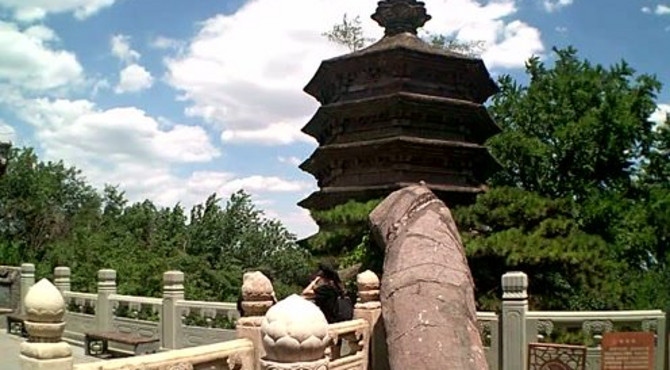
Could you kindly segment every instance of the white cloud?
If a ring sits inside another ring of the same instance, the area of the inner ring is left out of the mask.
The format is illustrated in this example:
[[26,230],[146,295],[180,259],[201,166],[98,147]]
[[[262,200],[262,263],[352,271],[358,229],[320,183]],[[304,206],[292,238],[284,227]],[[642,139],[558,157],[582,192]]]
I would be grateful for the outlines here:
[[[301,91],[314,74],[322,60],[346,53],[346,48],[328,42],[321,34],[335,24],[340,22],[344,13],[354,16],[361,15],[363,31],[370,37],[379,38],[384,31],[367,16],[376,8],[377,0],[284,0],[279,8],[275,0],[255,0],[247,3],[232,15],[220,15],[205,21],[197,35],[184,50],[175,57],[167,60],[167,81],[182,93],[181,98],[191,104],[185,114],[199,117],[220,130],[224,141],[286,144],[307,139],[298,131],[317,108],[317,103]],[[484,4],[474,0],[434,0],[428,4],[428,10],[435,18],[426,25],[426,30],[433,33],[456,34],[460,39],[483,41],[487,49],[483,57],[490,68],[510,68],[523,67],[525,61],[532,55],[544,51],[538,30],[520,21],[508,20],[517,10],[515,0],[497,0]],[[272,32],[258,32],[259,25]]]
[[302,133],[295,125],[280,122],[270,124],[268,127],[255,130],[224,130],[221,135],[222,142],[239,143],[259,143],[269,145],[284,145],[299,141],[311,143],[317,143],[314,139]]
[[659,104],[655,112],[650,116],[650,120],[656,124],[656,125],[660,125],[665,124],[667,119],[668,115],[670,115],[670,104]]
[[557,26],[556,28],[555,26],[555,31],[563,34],[568,32],[568,28],[564,26]]
[[514,68],[519,66],[520,58],[518,52],[522,55],[530,55],[543,50],[543,45],[540,39],[540,34],[538,30],[520,21],[513,21],[502,28],[498,30],[498,38],[499,42],[489,46],[483,55],[483,59],[494,60],[496,61],[495,65],[504,68]]
[[44,26],[35,26],[22,30],[15,24],[0,21],[0,80],[27,90],[47,90],[67,86],[75,85],[83,81],[83,70],[74,54],[66,51],[54,49],[50,43],[58,38],[51,29]]
[[124,68],[120,73],[119,82],[114,91],[118,94],[129,92],[138,92],[150,88],[153,83],[153,77],[145,68],[137,64],[132,64]]
[[158,36],[150,42],[150,46],[157,49],[178,49],[183,46],[183,42],[178,40],[162,36]]
[[0,120],[0,142],[12,142],[16,141],[16,132],[14,128],[6,123],[4,121]]
[[41,20],[51,13],[73,13],[77,19],[84,19],[96,13],[102,9],[110,6],[114,4],[115,0],[0,0],[0,8],[8,9],[14,12],[14,17],[18,20],[26,22]]
[[548,12],[554,12],[573,4],[574,0],[543,0],[542,2],[544,9]]
[[651,8],[647,6],[645,6],[641,8],[641,11],[644,13],[648,14],[652,12]]
[[299,166],[302,162],[303,161],[299,158],[294,156],[286,157],[280,156],[277,158],[279,162],[285,164],[289,164],[293,166]]
[[112,36],[110,43],[112,55],[113,55],[122,61],[128,64],[138,61],[141,55],[136,51],[131,48],[130,43],[130,37],[122,34]]
[[658,4],[655,9],[655,14],[660,15],[665,15],[670,14],[670,6],[662,4]]

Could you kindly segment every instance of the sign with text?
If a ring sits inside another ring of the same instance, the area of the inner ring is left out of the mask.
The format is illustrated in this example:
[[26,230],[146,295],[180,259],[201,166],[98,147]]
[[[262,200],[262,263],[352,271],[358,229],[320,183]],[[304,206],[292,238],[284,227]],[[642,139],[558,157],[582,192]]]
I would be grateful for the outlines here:
[[616,333],[605,333],[602,340],[602,349],[601,366],[602,370],[653,370],[654,344],[655,341],[654,334],[650,332],[618,332]]

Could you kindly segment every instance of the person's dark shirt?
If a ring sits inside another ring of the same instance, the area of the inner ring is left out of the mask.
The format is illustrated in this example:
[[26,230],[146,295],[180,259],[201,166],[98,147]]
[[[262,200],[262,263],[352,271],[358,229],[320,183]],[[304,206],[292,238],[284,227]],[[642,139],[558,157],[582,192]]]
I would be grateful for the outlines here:
[[329,284],[324,284],[314,289],[314,302],[321,310],[329,323],[337,322],[337,300],[340,295],[338,289],[333,286]]

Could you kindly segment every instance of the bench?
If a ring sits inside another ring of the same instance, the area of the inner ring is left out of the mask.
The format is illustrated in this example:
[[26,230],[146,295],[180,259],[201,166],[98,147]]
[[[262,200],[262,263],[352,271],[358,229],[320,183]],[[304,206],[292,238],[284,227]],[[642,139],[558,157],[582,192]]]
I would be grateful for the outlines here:
[[7,333],[10,334],[17,335],[23,337],[27,337],[28,335],[24,323],[27,319],[26,315],[12,314],[6,314],[7,326]]
[[[110,357],[113,355],[130,355],[128,356],[156,353],[159,348],[159,339],[144,337],[138,335],[115,332],[87,332],[85,335],[85,354],[90,356],[101,357]],[[124,345],[125,349],[111,351],[109,348],[109,342]]]

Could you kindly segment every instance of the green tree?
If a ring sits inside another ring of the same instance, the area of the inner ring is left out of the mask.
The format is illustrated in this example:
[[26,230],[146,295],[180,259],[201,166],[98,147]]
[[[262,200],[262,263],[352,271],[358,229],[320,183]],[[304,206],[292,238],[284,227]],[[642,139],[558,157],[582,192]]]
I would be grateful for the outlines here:
[[[541,308],[578,309],[641,307],[655,300],[648,296],[652,279],[667,275],[667,251],[669,230],[666,222],[670,217],[670,194],[667,181],[663,179],[666,151],[662,128],[655,130],[649,118],[656,107],[656,95],[662,86],[652,75],[639,75],[624,61],[607,68],[580,59],[575,49],[554,49],[557,59],[552,67],[535,58],[527,63],[528,84],[522,85],[505,75],[499,80],[501,91],[494,99],[490,110],[503,132],[489,140],[488,146],[504,169],[491,179],[492,191],[478,198],[475,205],[456,210],[477,285],[481,290],[480,305],[495,307],[500,274],[506,270],[520,269],[528,272],[535,288],[530,292],[540,299],[534,303]],[[637,287],[642,279],[646,288]]]

